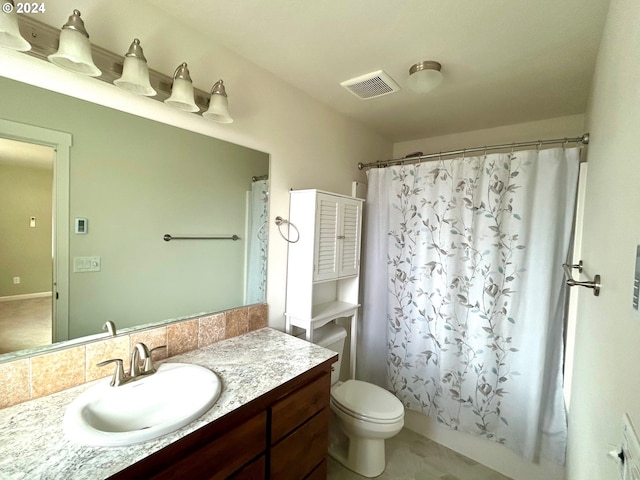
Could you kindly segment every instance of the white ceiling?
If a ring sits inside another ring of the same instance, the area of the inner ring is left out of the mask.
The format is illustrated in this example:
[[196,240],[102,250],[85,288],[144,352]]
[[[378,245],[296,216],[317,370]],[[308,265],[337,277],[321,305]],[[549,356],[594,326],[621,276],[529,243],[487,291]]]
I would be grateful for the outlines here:
[[[395,142],[574,114],[584,113],[609,0],[233,0],[147,0],[152,4],[168,12],[187,25],[338,111],[357,120]],[[380,69],[386,71],[403,89],[399,92],[363,102],[339,85],[342,81]],[[409,66],[421,60],[435,60],[442,64],[443,84],[429,94],[419,95],[405,88]]]

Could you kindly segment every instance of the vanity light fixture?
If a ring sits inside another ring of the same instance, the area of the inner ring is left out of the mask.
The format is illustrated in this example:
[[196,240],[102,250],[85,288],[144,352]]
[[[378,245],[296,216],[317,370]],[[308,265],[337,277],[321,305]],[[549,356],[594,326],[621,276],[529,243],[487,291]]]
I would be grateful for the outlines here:
[[30,43],[23,38],[19,29],[18,18],[15,10],[15,6],[13,0],[4,0],[2,7],[2,13],[0,13],[0,46],[3,47],[19,51],[29,51],[31,47]]
[[443,77],[441,71],[441,64],[435,61],[422,61],[411,66],[407,83],[408,87],[415,92],[420,93],[426,93],[437,87],[442,81]]
[[[227,94],[222,79],[215,83],[209,93],[194,87],[186,63],[182,63],[175,71],[172,77],[149,68],[138,39],[134,39],[125,57],[118,55],[98,46],[91,45],[79,11],[75,10],[61,30],[43,23],[30,16],[19,15],[16,21],[21,31],[30,33],[30,50],[23,52],[40,60],[48,60],[57,65],[73,72],[93,76],[104,82],[116,85],[120,88],[164,102],[177,109],[198,114],[218,122],[228,124],[233,123],[233,118],[229,115]],[[2,45],[2,27],[6,25],[7,16],[0,12],[0,49]],[[0,0],[0,4],[13,5],[12,0]]]
[[136,94],[147,96],[154,96],[158,93],[152,87],[150,83],[148,66],[139,39],[135,38],[130,46],[128,51],[125,56],[122,76],[118,79],[114,80],[114,84],[123,89]]
[[177,109],[189,112],[198,112],[199,108],[195,102],[193,85],[186,62],[178,66],[173,75],[173,82],[171,90],[171,96],[163,102]]
[[48,56],[49,61],[62,68],[73,72],[95,77],[100,76],[102,72],[96,66],[93,61],[91,53],[91,45],[89,41],[89,36],[85,28],[84,23],[78,10],[74,10],[67,22],[60,31],[59,44],[58,52]]
[[212,86],[209,107],[206,112],[202,113],[203,117],[222,123],[232,123],[233,120],[229,113],[228,106],[228,99],[222,78]]

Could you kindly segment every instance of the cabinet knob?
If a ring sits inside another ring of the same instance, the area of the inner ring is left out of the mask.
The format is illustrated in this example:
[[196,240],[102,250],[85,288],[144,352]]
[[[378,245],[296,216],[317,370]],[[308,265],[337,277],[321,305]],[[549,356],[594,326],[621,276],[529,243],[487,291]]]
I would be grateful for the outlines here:
[[344,239],[347,237],[343,235],[339,235],[341,236],[337,236],[336,238],[339,239]]

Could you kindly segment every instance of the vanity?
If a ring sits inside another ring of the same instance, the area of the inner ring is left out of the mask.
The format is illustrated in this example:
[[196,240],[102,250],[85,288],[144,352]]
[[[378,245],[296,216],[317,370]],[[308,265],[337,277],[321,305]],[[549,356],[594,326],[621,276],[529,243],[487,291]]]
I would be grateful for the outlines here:
[[67,404],[93,384],[88,384],[0,410],[0,477],[15,479],[183,479],[226,479],[326,479],[331,365],[338,359],[334,352],[270,328],[263,328],[204,348],[169,358],[167,362],[196,364],[212,369],[222,381],[222,392],[213,407],[202,416],[181,429],[151,441],[122,447],[88,447],[75,444],[63,434],[62,421]]

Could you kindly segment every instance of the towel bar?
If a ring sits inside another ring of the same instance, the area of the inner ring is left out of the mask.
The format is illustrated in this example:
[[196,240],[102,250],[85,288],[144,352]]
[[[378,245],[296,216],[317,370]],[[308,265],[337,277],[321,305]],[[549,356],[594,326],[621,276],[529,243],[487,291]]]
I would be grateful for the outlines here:
[[172,240],[231,240],[236,241],[240,239],[240,237],[236,235],[224,236],[173,236],[169,234],[165,234],[163,237],[164,240],[168,242]]

